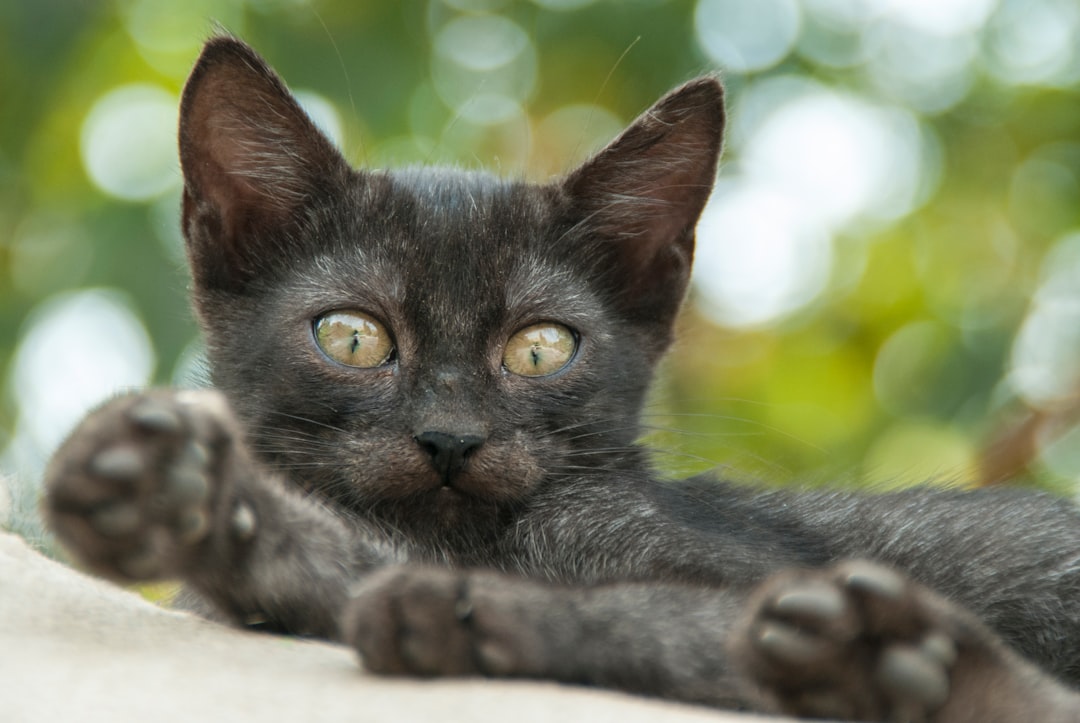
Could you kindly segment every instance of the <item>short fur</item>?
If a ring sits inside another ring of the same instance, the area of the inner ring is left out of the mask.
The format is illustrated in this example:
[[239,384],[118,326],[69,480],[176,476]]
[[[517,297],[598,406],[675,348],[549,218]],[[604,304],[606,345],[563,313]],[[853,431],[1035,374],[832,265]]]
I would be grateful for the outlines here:
[[[47,474],[47,510],[56,533],[92,568],[122,581],[177,576],[218,615],[239,624],[339,639],[355,645],[369,669],[389,673],[541,677],[741,708],[864,719],[965,721],[1080,720],[1078,696],[1065,686],[1080,684],[1080,515],[1072,503],[1010,488],[957,493],[919,489],[875,497],[830,492],[756,491],[709,477],[663,482],[637,445],[643,399],[687,288],[696,224],[715,176],[724,119],[722,86],[712,77],[694,80],[659,100],[608,147],[564,178],[541,186],[446,168],[379,172],[352,169],[308,119],[277,76],[243,43],[225,36],[209,41],[184,90],[179,147],[184,175],[183,224],[192,271],[194,305],[205,333],[216,392],[154,390],[113,401],[90,415],[58,452]],[[315,343],[313,320],[338,309],[364,311],[389,329],[396,350],[386,363],[366,370],[333,362]],[[504,344],[516,331],[542,321],[572,328],[578,349],[566,367],[545,377],[519,377],[502,366]],[[473,441],[452,472],[434,462],[430,434]]]

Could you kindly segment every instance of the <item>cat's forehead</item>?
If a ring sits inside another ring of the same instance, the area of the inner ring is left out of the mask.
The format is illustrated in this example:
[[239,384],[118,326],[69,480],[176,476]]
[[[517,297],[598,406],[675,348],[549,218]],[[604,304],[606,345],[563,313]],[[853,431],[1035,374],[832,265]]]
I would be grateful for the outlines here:
[[362,194],[362,199],[353,210],[358,216],[357,227],[370,230],[370,236],[356,241],[376,255],[392,255],[396,264],[422,272],[433,267],[451,265],[457,269],[472,267],[471,273],[506,273],[517,267],[525,257],[552,249],[549,237],[556,214],[549,189],[543,186],[501,178],[485,172],[442,168],[416,168],[382,173],[378,181],[365,173],[361,182],[375,187],[371,193]]
[[346,214],[352,221],[325,230],[336,237],[336,242],[317,245],[321,250],[306,267],[301,284],[328,303],[369,300],[419,311],[446,310],[461,318],[511,309],[525,310],[571,306],[583,296],[585,265],[563,246],[557,205],[549,188],[501,178],[482,172],[424,168],[357,174],[357,188]]
[[496,201],[506,193],[507,189],[518,184],[484,170],[470,170],[447,166],[412,166],[383,172],[384,177],[391,183],[395,192],[414,196],[428,208],[467,213],[481,210],[484,205]]

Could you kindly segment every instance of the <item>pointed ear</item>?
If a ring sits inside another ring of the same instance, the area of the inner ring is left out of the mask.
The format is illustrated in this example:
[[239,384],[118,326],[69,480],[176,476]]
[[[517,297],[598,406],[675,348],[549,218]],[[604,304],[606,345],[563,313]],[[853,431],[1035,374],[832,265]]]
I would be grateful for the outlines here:
[[181,102],[179,135],[180,157],[184,180],[183,227],[195,282],[200,288],[239,288],[280,254],[281,240],[301,224],[311,203],[342,182],[349,172],[348,164],[308,117],[279,78],[250,47],[231,37],[216,37],[207,43],[187,82]]
[[568,177],[563,184],[583,230],[606,247],[607,253],[602,253],[618,295],[641,320],[669,325],[683,300],[693,257],[695,225],[712,189],[721,148],[724,123],[723,89],[717,78],[705,77],[690,82],[666,95],[637,119],[617,139]]

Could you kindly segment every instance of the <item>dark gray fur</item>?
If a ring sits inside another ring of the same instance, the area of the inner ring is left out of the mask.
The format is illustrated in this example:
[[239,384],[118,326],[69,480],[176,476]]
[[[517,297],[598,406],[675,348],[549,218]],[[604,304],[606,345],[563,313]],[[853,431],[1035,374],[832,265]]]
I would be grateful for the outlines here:
[[[214,383],[225,395],[186,398],[164,389],[117,400],[92,414],[58,453],[48,474],[50,519],[59,536],[92,568],[118,579],[176,576],[225,619],[284,632],[345,639],[360,650],[368,667],[387,673],[542,677],[715,704],[799,713],[959,720],[1077,720],[1074,694],[1054,680],[1080,684],[1080,513],[1067,501],[1010,489],[958,492],[915,490],[879,496],[756,490],[707,477],[661,482],[638,445],[640,409],[656,363],[669,344],[688,278],[696,223],[715,174],[723,123],[722,92],[716,79],[702,78],[668,94],[595,158],[560,181],[540,186],[459,170],[353,171],[305,117],[274,73],[248,47],[228,37],[210,41],[183,94],[180,140],[185,181],[184,218],[196,310],[206,335]],[[373,369],[347,368],[324,357],[312,339],[312,319],[334,309],[364,309],[391,330],[397,351],[390,363]],[[550,377],[518,378],[500,367],[502,344],[517,330],[536,321],[557,321],[577,331],[581,344],[572,364]],[[460,473],[443,480],[417,438],[431,431],[482,438]],[[836,656],[856,653],[886,672],[856,689]],[[105,465],[136,449],[147,471],[136,483]],[[168,481],[178,467],[203,498],[168,502]],[[902,595],[892,595],[891,572],[835,565],[855,557],[903,570]],[[117,503],[142,510],[137,532],[123,507],[120,526],[94,522]],[[784,660],[835,646],[795,671]],[[951,698],[942,708],[934,686],[951,674]],[[941,654],[937,635],[959,650],[957,663]],[[921,658],[895,652],[926,639]],[[984,695],[990,683],[1008,699]],[[836,671],[827,686],[817,671]]]

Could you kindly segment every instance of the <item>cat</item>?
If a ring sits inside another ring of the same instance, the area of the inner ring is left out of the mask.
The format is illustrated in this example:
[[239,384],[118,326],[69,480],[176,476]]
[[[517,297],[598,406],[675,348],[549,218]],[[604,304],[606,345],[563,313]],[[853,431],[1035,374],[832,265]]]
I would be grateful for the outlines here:
[[876,496],[824,491],[760,491],[707,476],[662,481],[637,440],[643,401],[686,291],[698,220],[716,174],[725,117],[722,86],[713,76],[693,80],[664,96],[603,150],[561,179],[539,185],[453,169],[355,170],[309,120],[275,72],[245,43],[225,35],[208,41],[182,93],[179,138],[184,182],[182,220],[193,281],[193,304],[206,339],[214,390],[153,389],[113,399],[88,415],[56,452],[46,472],[45,513],[56,535],[88,569],[122,582],[179,577],[190,605],[237,625],[338,640],[355,647],[367,669],[387,675],[537,677],[752,711],[888,721],[1080,721],[1080,629],[1080,512],[1068,501],[1017,489],[958,491],[917,489]]

